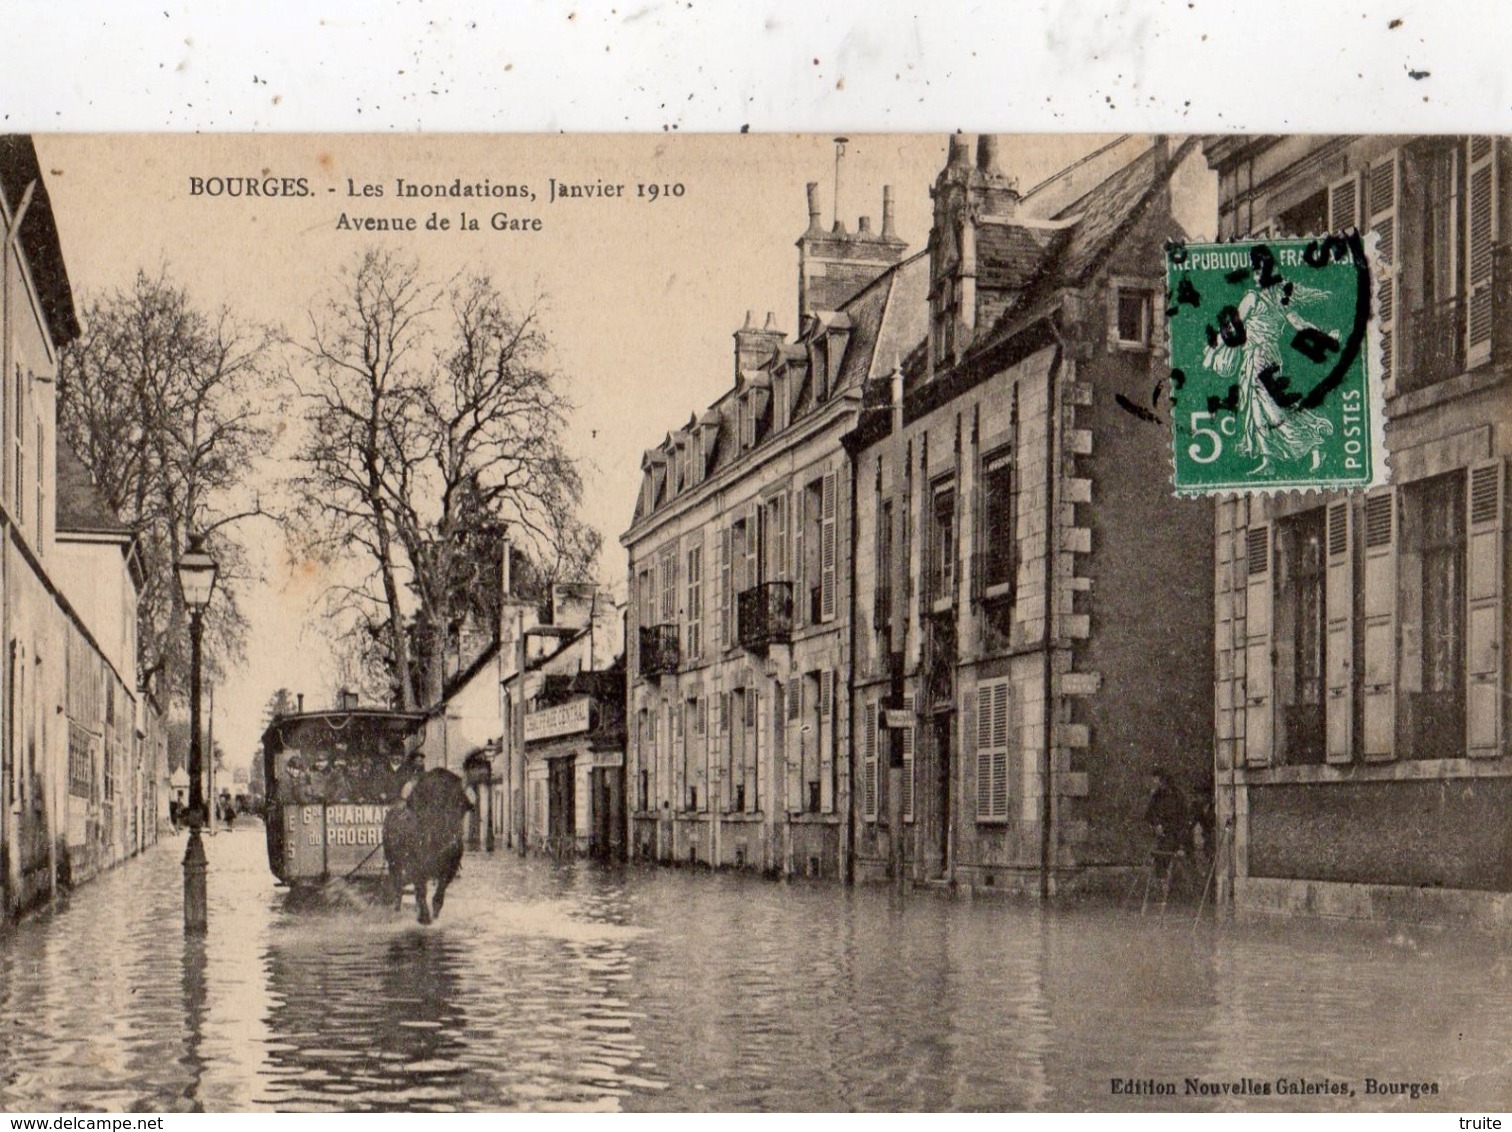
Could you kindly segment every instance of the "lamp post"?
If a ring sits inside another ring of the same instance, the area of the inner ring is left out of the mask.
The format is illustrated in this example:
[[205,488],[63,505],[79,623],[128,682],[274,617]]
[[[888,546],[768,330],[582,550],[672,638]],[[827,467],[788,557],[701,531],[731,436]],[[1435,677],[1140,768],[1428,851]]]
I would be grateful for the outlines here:
[[191,654],[189,778],[189,840],[184,859],[184,924],[186,934],[201,934],[207,930],[206,859],[201,834],[206,815],[200,721],[202,618],[214,586],[217,564],[203,548],[203,536],[193,535],[179,562],[178,577],[185,605],[190,617]]

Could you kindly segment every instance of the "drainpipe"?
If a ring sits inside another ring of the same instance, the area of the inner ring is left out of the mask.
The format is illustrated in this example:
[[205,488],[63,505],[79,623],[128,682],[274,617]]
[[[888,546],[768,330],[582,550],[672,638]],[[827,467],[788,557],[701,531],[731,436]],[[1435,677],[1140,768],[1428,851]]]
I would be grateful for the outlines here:
[[[845,817],[844,856],[841,873],[848,885],[854,882],[855,825],[858,776],[854,760],[856,723],[854,703],[855,665],[857,654],[857,622],[855,568],[857,550],[858,454],[846,445],[848,459],[850,487],[849,545],[848,596],[848,656],[846,690],[846,711],[848,739],[846,754],[849,785]],[[838,722],[839,711],[832,704],[832,722]],[[856,419],[859,427],[864,409],[864,404]]]
[[523,857],[527,851],[525,782],[524,773],[524,694],[526,651],[524,608],[516,609],[516,631],[513,645],[515,656],[515,671],[510,724],[512,755],[510,766],[513,781],[511,791],[511,812],[515,830],[515,842],[518,854]]
[[1047,902],[1053,894],[1052,871],[1055,857],[1054,806],[1054,703],[1052,697],[1054,636],[1056,595],[1053,588],[1057,547],[1058,507],[1057,443],[1059,435],[1057,388],[1061,361],[1072,363],[1061,328],[1052,320],[1049,325],[1058,343],[1059,355],[1049,368],[1047,379],[1047,423],[1045,465],[1046,481],[1046,524],[1045,537],[1043,650],[1042,654],[1043,740],[1041,754],[1041,848],[1040,899]]

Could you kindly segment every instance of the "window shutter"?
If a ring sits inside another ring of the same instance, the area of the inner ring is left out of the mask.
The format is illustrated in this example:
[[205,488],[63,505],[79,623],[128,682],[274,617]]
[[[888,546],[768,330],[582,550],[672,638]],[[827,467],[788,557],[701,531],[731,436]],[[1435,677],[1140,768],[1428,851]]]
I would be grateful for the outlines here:
[[787,519],[789,504],[789,494],[783,493],[776,498],[775,529],[771,534],[773,541],[773,554],[774,580],[786,580],[789,575],[787,556],[788,552],[788,538]]
[[977,729],[976,816],[978,821],[1000,820],[1007,818],[1007,792],[1008,700],[1009,687],[1006,679],[980,685],[977,692]]
[[878,746],[878,717],[881,707],[879,703],[867,703],[864,716],[862,803],[864,820],[875,822],[877,816]]
[[747,812],[756,812],[760,810],[759,786],[761,779],[759,772],[760,744],[759,729],[760,700],[756,687],[748,679],[745,695],[745,733],[743,747],[743,772],[746,785],[745,808]]
[[697,618],[700,624],[700,659],[711,648],[713,640],[713,618],[709,613],[714,597],[714,585],[709,577],[711,553],[705,553],[704,548],[705,541],[701,532],[697,541],[698,552],[699,580],[698,609],[690,612],[690,617]]
[[699,806],[700,810],[709,810],[712,801],[709,795],[709,776],[708,769],[710,748],[708,718],[710,706],[708,696],[700,696],[697,705],[697,723],[700,740],[697,752],[697,778],[700,789]]
[[820,609],[821,621],[834,620],[836,608],[836,548],[837,477],[834,472],[826,472],[823,478],[821,521],[821,590]]
[[1246,707],[1245,718],[1245,758],[1247,765],[1268,766],[1272,755],[1274,726],[1272,633],[1273,609],[1273,576],[1270,544],[1271,528],[1269,524],[1256,524],[1247,529],[1246,659],[1245,680]]
[[791,805],[792,785],[786,754],[786,687],[782,682],[773,682],[771,726],[771,755],[772,773],[780,784],[780,807],[774,802],[774,809],[789,810]]
[[673,788],[672,809],[681,810],[686,808],[687,792],[687,764],[689,757],[685,713],[689,710],[686,704],[682,705],[682,710],[678,710],[678,705],[674,703],[669,710],[669,724],[675,733],[670,739],[674,765],[673,772]]
[[835,673],[832,669],[820,673],[820,722],[819,735],[820,739],[821,811],[831,813],[834,809],[833,756],[835,725],[834,696]]
[[732,529],[727,527],[720,532],[720,647],[727,650],[734,645],[731,562],[732,554]]
[[1467,571],[1468,609],[1466,639],[1467,680],[1466,689],[1466,730],[1468,754],[1472,757],[1495,757],[1501,755],[1504,718],[1502,651],[1505,613],[1503,598],[1505,487],[1504,465],[1500,459],[1472,466],[1469,471]]
[[1496,237],[1498,184],[1495,140],[1487,137],[1472,137],[1468,142],[1466,233],[1466,368],[1472,368],[1488,360],[1491,352],[1492,318],[1493,249]]
[[647,726],[648,744],[648,755],[646,764],[649,771],[650,791],[650,798],[654,809],[660,798],[660,750],[659,713],[653,710],[649,713]]
[[808,806],[807,795],[806,775],[810,747],[817,749],[818,737],[817,726],[805,733],[802,723],[809,720],[815,709],[814,698],[817,694],[817,684],[811,685],[807,677],[799,677],[800,693],[798,700],[798,712],[793,718],[799,721],[797,749],[794,754],[797,789],[795,796],[795,810],[806,811]]
[[1393,489],[1388,488],[1366,496],[1364,503],[1363,624],[1363,752],[1365,759],[1389,759],[1395,757],[1396,703],[1397,570],[1395,496]]
[[800,488],[795,494],[796,505],[793,520],[794,628],[801,627],[808,622],[809,604],[807,565],[805,558],[805,530],[807,518],[807,504],[808,492],[806,488]]
[[1390,396],[1395,390],[1396,279],[1397,241],[1397,205],[1400,176],[1398,154],[1394,151],[1369,169],[1368,204],[1371,230],[1377,237],[1376,311],[1381,339],[1382,373],[1385,395]]
[[728,810],[733,787],[729,756],[733,741],[730,716],[731,706],[731,693],[725,689],[717,693],[717,716],[713,747],[715,754],[714,764],[718,769],[718,784],[711,784],[711,794],[716,794],[718,798],[711,798],[711,805],[722,811]]
[[1328,206],[1329,228],[1331,233],[1339,233],[1351,228],[1357,228],[1359,224],[1359,184],[1358,175],[1352,175],[1330,185],[1328,191]]
[[753,501],[748,510],[746,524],[746,551],[745,574],[742,589],[755,588],[761,581],[760,551],[763,543],[761,526],[763,517],[760,501]]
[[798,720],[798,707],[803,699],[803,677],[798,676],[788,682],[785,697],[781,697],[777,706],[782,707],[786,717],[782,725],[783,749],[786,759],[786,791],[789,795],[785,805],[789,814],[803,811],[803,787],[798,779],[803,769],[803,730],[796,725],[788,726]]
[[992,684],[980,684],[977,690],[977,701],[976,720],[977,725],[976,758],[976,817],[980,821],[990,817],[990,788],[992,732]]
[[914,717],[915,699],[912,694],[905,694],[902,701],[902,708],[907,717],[907,721],[902,731],[901,743],[902,749],[902,792],[901,799],[902,817],[905,822],[912,822],[915,817],[915,741],[916,729]]
[[1326,684],[1326,757],[1328,762],[1349,762],[1352,756],[1354,744],[1354,595],[1353,510],[1348,499],[1328,505],[1326,521],[1326,566],[1325,589],[1326,626],[1325,662]]

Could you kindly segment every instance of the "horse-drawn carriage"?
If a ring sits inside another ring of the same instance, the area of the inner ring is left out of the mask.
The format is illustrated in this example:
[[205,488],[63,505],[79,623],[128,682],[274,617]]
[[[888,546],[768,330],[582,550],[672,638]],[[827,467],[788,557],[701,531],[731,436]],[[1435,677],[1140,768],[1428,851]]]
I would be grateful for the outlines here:
[[382,878],[386,871],[382,842],[383,823],[390,807],[401,804],[407,786],[425,770],[413,740],[425,718],[422,713],[359,708],[283,715],[274,719],[263,735],[267,841],[270,867],[279,880],[293,887],[318,886],[333,878]]
[[[275,718],[263,736],[267,807],[266,829],[270,868],[281,881],[295,889],[315,889],[334,879],[388,881],[395,899],[406,886],[414,889],[419,920],[427,923],[441,907],[447,887],[459,868],[463,850],[462,819],[473,806],[459,777],[442,768],[425,769],[414,739],[426,716],[422,713],[352,708],[341,710],[291,714]],[[435,881],[434,900],[427,900],[427,885]]]

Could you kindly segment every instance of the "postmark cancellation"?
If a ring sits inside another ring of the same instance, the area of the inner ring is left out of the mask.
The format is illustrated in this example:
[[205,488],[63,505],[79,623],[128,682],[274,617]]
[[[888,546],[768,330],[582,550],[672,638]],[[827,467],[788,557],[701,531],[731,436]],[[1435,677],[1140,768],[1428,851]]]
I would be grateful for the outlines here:
[[1352,230],[1337,235],[1195,244],[1173,243],[1166,248],[1174,489],[1180,495],[1370,488],[1387,482],[1389,471],[1384,440],[1384,356],[1391,342],[1381,333],[1384,305],[1392,301],[1389,270],[1374,233],[1363,237]]

